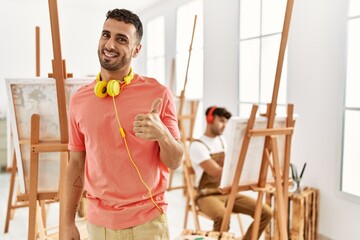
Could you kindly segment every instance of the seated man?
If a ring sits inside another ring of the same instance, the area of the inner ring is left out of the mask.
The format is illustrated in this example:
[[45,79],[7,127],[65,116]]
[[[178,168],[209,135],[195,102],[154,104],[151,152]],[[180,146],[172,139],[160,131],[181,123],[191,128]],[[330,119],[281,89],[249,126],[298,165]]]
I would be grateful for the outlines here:
[[[191,145],[189,151],[190,157],[196,176],[195,184],[198,189],[198,194],[197,203],[200,210],[210,217],[214,221],[213,230],[220,231],[221,226],[226,207],[228,195],[221,194],[218,190],[220,182],[226,147],[226,143],[222,134],[229,118],[233,115],[224,108],[214,106],[207,109],[205,113],[207,124],[205,132],[198,140],[194,140]],[[253,216],[255,212],[256,200],[250,197],[238,193],[233,209],[233,213],[240,213]],[[262,208],[261,218],[258,239],[272,217],[272,210],[268,205],[264,204]],[[248,229],[243,239],[250,239],[252,230],[253,222]]]

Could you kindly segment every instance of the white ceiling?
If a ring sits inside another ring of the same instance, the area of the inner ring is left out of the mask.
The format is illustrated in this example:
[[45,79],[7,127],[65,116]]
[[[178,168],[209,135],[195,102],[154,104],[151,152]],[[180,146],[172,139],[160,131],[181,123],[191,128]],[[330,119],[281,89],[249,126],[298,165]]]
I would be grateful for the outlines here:
[[148,8],[160,2],[164,1],[166,0],[107,0],[109,1],[119,5],[119,8],[126,8],[130,10],[135,12],[139,12],[143,11]]
[[166,0],[75,0],[77,1],[71,0],[57,0],[57,1],[59,5],[60,1],[65,3],[68,4],[72,4],[78,6],[94,7],[107,8],[109,9],[114,8],[125,8],[130,10],[136,13],[138,13],[147,9],[152,6],[157,4],[157,3],[165,1]]
[[[152,6],[164,1],[166,0],[74,0],[56,0],[58,6],[63,5],[72,5],[81,8],[81,7],[85,8],[89,7],[90,8],[100,9],[125,8],[130,10],[137,14],[147,9]],[[33,4],[47,4],[49,0],[0,0],[0,1],[5,2]]]

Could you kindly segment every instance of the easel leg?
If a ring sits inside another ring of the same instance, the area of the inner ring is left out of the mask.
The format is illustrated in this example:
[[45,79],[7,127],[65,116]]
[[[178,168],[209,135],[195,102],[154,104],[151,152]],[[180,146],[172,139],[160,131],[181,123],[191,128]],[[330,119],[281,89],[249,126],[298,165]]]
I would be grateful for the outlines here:
[[[29,213],[28,240],[34,240],[36,236],[36,215],[37,209],[38,177],[38,153],[31,151],[30,156],[30,174],[29,207]],[[31,125],[30,150],[33,144],[38,144],[39,142],[40,117],[36,113],[31,118]]]
[[253,217],[254,220],[252,229],[251,240],[255,240],[258,239],[258,235],[260,224],[261,215],[262,211],[263,199],[264,192],[262,191],[261,190],[258,194],[257,202],[256,204],[255,213]]
[[6,217],[5,224],[4,233],[7,233],[9,228],[10,218],[11,220],[12,205],[14,190],[16,173],[17,169],[15,152],[13,152],[13,156],[11,172],[10,181],[9,193],[8,200]]
[[38,208],[39,210],[37,211],[41,212],[42,221],[44,229],[46,229],[47,217],[47,212],[45,200],[39,200],[39,204],[40,208]]
[[185,213],[184,220],[183,229],[186,229],[187,227],[188,216],[189,208],[189,198],[185,198],[187,199],[186,202],[185,209]]
[[[229,221],[235,201],[236,196],[238,191],[238,184],[241,177],[241,175],[244,163],[246,156],[247,150],[251,140],[249,135],[246,135],[243,140],[241,149],[238,162],[236,169],[236,173],[234,177],[233,184],[231,187],[231,190],[228,199],[226,208],[220,230],[221,233],[225,231],[225,229],[227,229],[229,225]],[[248,131],[254,127],[255,120],[258,107],[257,105],[253,105],[247,127],[247,131]]]
[[36,206],[37,209],[36,214],[36,229],[38,229],[37,233],[40,239],[46,239],[46,228],[43,213],[43,207],[44,207],[41,202],[44,202],[42,201],[37,201]]
[[276,194],[275,196],[277,209],[278,211],[278,219],[280,234],[280,240],[286,240],[288,239],[286,218],[287,214],[285,205],[287,202],[285,203],[284,199],[284,195],[283,191],[284,191],[282,184],[282,179],[281,175],[280,170],[277,140],[276,137],[271,137],[271,141],[273,157],[273,161],[275,173]]
[[64,188],[65,176],[67,169],[68,162],[68,158],[69,156],[67,152],[63,152],[61,153],[60,166],[60,176],[59,183],[60,181],[59,188],[59,203],[60,207],[59,216],[59,240],[60,238],[61,240],[63,231],[61,230],[65,227],[63,225],[65,216],[64,213],[64,194],[65,196]]
[[[30,185],[29,203],[29,219],[28,239],[30,240],[34,240],[36,235],[36,224],[37,204],[37,182],[35,187]],[[31,164],[33,168],[38,167],[38,165],[37,161],[36,160],[31,162],[36,162]],[[36,191],[34,192],[32,192],[33,188],[34,190],[36,186]],[[37,179],[37,173],[36,175],[36,181]],[[30,177],[34,177],[35,179],[35,175]],[[33,183],[35,181],[34,179]]]

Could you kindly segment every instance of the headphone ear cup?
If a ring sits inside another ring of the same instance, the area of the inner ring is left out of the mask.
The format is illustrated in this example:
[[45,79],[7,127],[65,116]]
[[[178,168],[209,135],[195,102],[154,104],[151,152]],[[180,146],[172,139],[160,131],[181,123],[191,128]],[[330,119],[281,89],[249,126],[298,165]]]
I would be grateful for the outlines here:
[[112,97],[114,97],[118,95],[119,95],[120,91],[120,83],[116,80],[110,80],[107,84],[107,94]]
[[134,77],[134,74],[131,67],[130,69],[130,73],[126,76],[123,78],[124,82],[126,85],[130,84],[130,83]]
[[208,123],[211,123],[209,124],[213,123],[214,119],[214,116],[212,115],[207,115],[206,119]]
[[103,81],[99,81],[99,83],[98,81],[94,87],[94,92],[97,97],[103,98],[107,96],[108,95],[107,90],[107,83]]
[[206,119],[207,123],[211,124],[212,123],[214,122],[214,112],[217,108],[218,107],[214,106],[212,107],[211,107],[206,116]]

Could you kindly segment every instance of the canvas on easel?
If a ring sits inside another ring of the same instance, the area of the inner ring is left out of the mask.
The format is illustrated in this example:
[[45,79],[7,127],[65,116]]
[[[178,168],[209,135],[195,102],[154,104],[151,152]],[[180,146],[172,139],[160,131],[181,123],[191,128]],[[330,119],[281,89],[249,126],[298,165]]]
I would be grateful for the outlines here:
[[[54,79],[42,78],[43,79],[31,78],[29,79],[6,79],[6,83],[10,113],[9,117],[12,129],[14,146],[16,155],[20,187],[20,193],[25,193],[29,190],[30,156],[30,134],[31,126],[30,119],[33,114],[39,114],[42,120],[41,122],[40,139],[49,141],[59,139],[59,124],[57,104],[56,88]],[[59,159],[59,153],[49,153],[40,153],[41,164],[39,167],[39,191],[57,191],[59,180],[59,161],[54,159]],[[66,92],[66,102],[68,103],[70,96],[80,87],[90,82],[92,79],[68,79],[65,84]]]
[[[243,140],[246,133],[248,118],[242,117],[232,117],[228,122],[223,135],[228,143],[228,147],[225,156],[222,177],[219,187],[224,190],[225,189],[233,184],[233,179],[235,175],[235,171]],[[251,185],[256,185],[258,180],[258,176],[262,158],[262,151],[258,151],[264,146],[265,136],[262,136],[253,138],[249,144],[247,153],[243,168],[241,178],[238,185],[241,189],[249,189]],[[285,137],[286,136],[282,135],[278,137],[278,144],[280,167],[282,169],[284,165]],[[267,118],[262,116],[256,118],[253,130],[254,129],[265,129],[267,125]],[[274,128],[286,128],[286,116],[277,116],[274,124]],[[274,183],[274,179],[269,168],[268,168],[267,182]],[[296,119],[296,115],[292,118]]]
[[[16,163],[20,188],[20,192],[17,197],[21,201],[29,201],[31,196],[35,194],[39,199],[48,200],[59,200],[59,195],[61,162],[67,152],[67,143],[62,143],[59,141],[60,135],[60,130],[57,103],[56,85],[54,79],[46,78],[32,78],[28,79],[6,79],[6,85],[9,103],[9,117],[12,129]],[[64,81],[66,109],[71,95],[80,87],[91,82],[94,79],[87,79],[68,79]],[[33,163],[31,159],[35,157],[37,158],[38,166],[34,168],[31,167]],[[30,225],[28,230],[34,231]],[[62,117],[67,119],[66,113]],[[38,122],[38,128],[35,126]],[[37,143],[33,141],[37,139]]]

